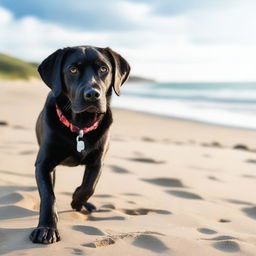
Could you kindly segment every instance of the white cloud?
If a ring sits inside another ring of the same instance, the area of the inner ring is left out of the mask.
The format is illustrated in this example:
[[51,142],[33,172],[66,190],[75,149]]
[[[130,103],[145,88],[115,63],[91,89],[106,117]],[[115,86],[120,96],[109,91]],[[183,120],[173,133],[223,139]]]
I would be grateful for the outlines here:
[[147,16],[152,9],[148,4],[142,3],[135,3],[127,1],[120,1],[116,3],[116,8],[118,12],[122,13],[122,17],[124,17],[130,21],[132,21],[130,20],[136,21],[140,20],[141,17],[147,17]]
[[256,37],[252,30],[256,25],[253,10],[253,2],[249,5],[235,5],[222,11],[215,9],[211,9],[190,12],[189,14],[177,16],[158,16],[151,11],[151,6],[144,3],[131,3],[126,1],[117,3],[116,10],[120,12],[120,16],[131,17],[132,21],[138,24],[138,29],[126,31],[92,32],[71,29],[50,23],[44,22],[34,17],[26,17],[18,20],[6,9],[0,7],[0,28],[1,34],[0,51],[15,56],[31,61],[40,61],[50,54],[54,50],[67,46],[89,44],[103,47],[108,46],[121,53],[131,63],[133,74],[155,78],[162,81],[216,81],[241,80],[245,81],[256,80],[256,46],[252,43],[256,43]]
[[201,12],[195,11],[188,15],[190,21],[188,25],[189,32],[192,42],[199,44],[256,44],[256,35],[255,31],[256,23],[256,18],[255,14],[256,6],[256,2],[249,0],[245,0],[239,2],[224,9],[216,9],[205,12]]
[[49,23],[43,22],[33,17],[27,17],[16,21],[8,10],[0,8],[0,28],[1,34],[0,51],[15,56],[31,61],[38,61],[50,54],[53,50],[70,45],[85,44],[92,44],[96,41],[97,42],[107,41],[108,35],[105,33],[96,33],[67,30],[59,26]]

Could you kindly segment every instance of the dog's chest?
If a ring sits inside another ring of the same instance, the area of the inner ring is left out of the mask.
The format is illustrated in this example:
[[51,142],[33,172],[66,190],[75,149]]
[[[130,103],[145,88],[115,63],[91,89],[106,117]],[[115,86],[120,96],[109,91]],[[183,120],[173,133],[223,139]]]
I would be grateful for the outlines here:
[[85,159],[88,154],[88,152],[84,151],[80,152],[82,153],[78,153],[68,157],[61,162],[61,165],[70,166],[70,167],[77,166],[83,164],[85,164]]

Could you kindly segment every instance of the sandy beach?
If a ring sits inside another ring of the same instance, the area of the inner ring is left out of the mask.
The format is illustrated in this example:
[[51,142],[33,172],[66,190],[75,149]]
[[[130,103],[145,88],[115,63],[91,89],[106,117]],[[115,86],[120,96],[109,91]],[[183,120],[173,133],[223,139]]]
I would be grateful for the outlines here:
[[41,81],[34,80],[30,82],[22,81],[12,82],[0,80],[0,92],[1,96],[0,113],[0,255],[109,255],[113,256],[127,255],[140,256],[161,255],[188,256],[256,255],[256,196],[255,192],[256,174],[256,131],[227,128],[155,116],[124,110],[114,109],[114,123],[112,127],[112,139],[105,166],[95,193],[90,200],[98,210],[89,215],[86,211],[78,212],[73,211],[70,206],[72,194],[81,181],[83,173],[83,167],[74,168],[59,166],[57,170],[56,194],[59,219],[58,225],[62,241],[51,245],[40,245],[31,243],[29,235],[38,222],[39,197],[34,176],[34,163],[38,149],[34,128],[36,119],[43,106],[48,89]]

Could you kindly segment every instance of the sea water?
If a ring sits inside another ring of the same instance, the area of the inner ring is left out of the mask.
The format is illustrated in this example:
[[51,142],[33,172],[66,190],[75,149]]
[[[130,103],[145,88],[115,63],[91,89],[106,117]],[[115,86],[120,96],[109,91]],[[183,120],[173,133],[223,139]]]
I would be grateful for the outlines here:
[[233,127],[249,129],[256,129],[256,82],[249,82],[201,83],[165,83],[153,82],[151,83],[126,83],[121,90],[121,97],[114,97],[113,102],[113,107],[128,109],[158,115],[181,119],[196,121],[212,124]]

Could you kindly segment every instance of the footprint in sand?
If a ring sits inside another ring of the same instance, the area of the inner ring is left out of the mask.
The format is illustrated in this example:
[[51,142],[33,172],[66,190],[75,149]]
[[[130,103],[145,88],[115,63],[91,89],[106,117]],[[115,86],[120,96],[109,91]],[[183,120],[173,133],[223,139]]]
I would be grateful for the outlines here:
[[90,215],[88,216],[88,220],[93,221],[105,221],[112,220],[116,220],[120,221],[121,220],[125,220],[125,217],[121,216],[104,217],[97,217]]
[[67,249],[71,250],[71,253],[74,255],[85,255],[84,251],[78,248],[68,247],[64,247]]
[[189,192],[180,190],[168,190],[166,191],[169,195],[170,194],[174,196],[186,199],[200,200],[204,199],[202,197],[194,193]]
[[252,203],[245,201],[233,199],[226,199],[226,201],[234,204],[245,205],[254,205]]
[[110,209],[115,209],[115,206],[114,205],[109,203],[110,204],[105,204],[100,207]]
[[10,205],[11,206],[4,206],[0,207],[0,219],[9,219],[20,218],[37,215],[38,213],[34,211],[32,211],[22,207]]
[[201,240],[216,241],[218,242],[213,243],[213,246],[214,248],[224,252],[232,253],[234,252],[238,252],[240,251],[240,247],[238,243],[232,240],[239,240],[235,237],[226,235],[222,235],[211,238],[205,238]]
[[128,196],[132,196],[136,197],[139,196],[143,196],[141,194],[135,193],[122,193],[122,195]]
[[5,121],[0,121],[0,126],[7,126],[9,124]]
[[138,158],[128,158],[128,160],[139,162],[146,163],[158,164],[162,164],[166,162],[165,161],[157,160],[156,160],[152,158],[140,158],[136,157]]
[[228,223],[232,221],[228,219],[221,218],[221,220],[220,218],[218,222],[223,223]]
[[203,234],[212,235],[212,234],[216,234],[217,232],[217,231],[207,228],[198,228],[197,231]]
[[244,208],[241,210],[249,217],[253,219],[256,219],[256,206],[252,207]]
[[207,176],[208,179],[215,181],[221,182],[221,180],[214,176]]
[[37,153],[37,151],[35,150],[25,150],[27,151],[22,151],[18,153],[21,155],[28,155]]
[[37,190],[37,187],[29,186],[28,187],[24,186],[0,186],[0,195],[3,194],[12,193],[18,191],[33,191]]
[[135,239],[132,243],[132,245],[137,246],[135,247],[143,248],[143,249],[158,253],[162,253],[168,251],[169,251],[169,249],[161,240],[154,236],[150,235],[142,234],[135,238]]
[[20,193],[12,193],[5,196],[1,197],[0,198],[0,204],[12,204],[16,203],[20,201],[24,198]]
[[246,162],[249,163],[256,164],[256,159],[247,159]]
[[85,244],[82,244],[82,246],[90,248],[95,248],[108,246],[114,244],[115,244],[115,240],[110,237],[106,237],[106,238],[99,240],[95,240],[97,241]]
[[94,197],[101,198],[110,198],[115,197],[113,195],[105,194],[98,194],[94,195]]
[[249,151],[249,149],[246,145],[242,144],[237,144],[233,146],[233,149],[242,150]]
[[[26,255],[23,252],[24,249],[31,248],[33,247],[32,244],[28,245],[28,235],[32,232],[33,228],[27,228],[24,227],[20,228],[0,228],[0,255]],[[37,248],[42,247],[44,247],[39,245]]]
[[223,252],[232,253],[238,252],[240,251],[240,247],[238,243],[234,241],[227,240],[225,241],[220,241],[213,243],[213,246],[214,248],[219,250]]
[[164,235],[156,232],[135,232],[133,233],[123,233],[116,235],[109,235],[101,239],[99,239],[93,242],[85,244],[82,245],[90,248],[94,248],[103,247],[115,244],[117,241],[122,240],[129,243],[134,246],[153,252],[161,253],[169,251],[170,249],[158,238],[154,235]]
[[137,209],[122,209],[121,211],[128,215],[146,215],[150,213],[154,213],[166,215],[173,214],[169,211],[165,210],[151,209],[143,208],[139,208]]
[[183,183],[178,179],[172,178],[166,178],[162,177],[164,178],[156,178],[150,179],[142,178],[141,180],[158,186],[167,187],[184,187]]
[[120,174],[127,174],[131,172],[126,169],[115,165],[111,165],[109,166],[113,172]]
[[132,204],[136,204],[136,202],[128,200],[127,202],[126,200],[127,203]]
[[79,231],[87,235],[102,236],[107,234],[104,233],[99,229],[95,227],[89,226],[76,225],[71,228],[74,230]]
[[141,140],[143,141],[150,142],[154,142],[157,141],[153,138],[149,137],[142,137]]
[[256,179],[256,175],[247,174],[245,174],[243,175],[241,176],[245,178]]

